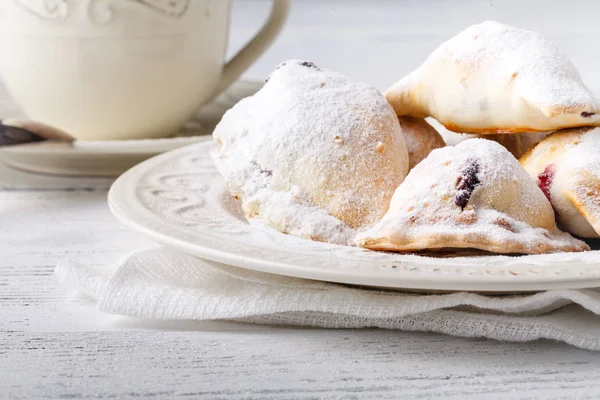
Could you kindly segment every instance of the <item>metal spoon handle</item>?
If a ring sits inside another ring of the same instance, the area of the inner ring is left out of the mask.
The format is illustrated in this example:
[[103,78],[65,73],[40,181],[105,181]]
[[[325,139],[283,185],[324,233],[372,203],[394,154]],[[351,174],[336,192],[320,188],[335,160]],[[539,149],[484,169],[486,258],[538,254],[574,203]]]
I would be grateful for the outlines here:
[[0,120],[0,147],[12,145],[17,145],[48,140],[57,141],[74,141],[73,137],[65,132],[52,126],[34,121],[7,118]]
[[6,146],[22,144],[34,142],[38,142],[46,140],[46,139],[37,134],[25,129],[17,127],[5,125],[0,121],[0,146]]

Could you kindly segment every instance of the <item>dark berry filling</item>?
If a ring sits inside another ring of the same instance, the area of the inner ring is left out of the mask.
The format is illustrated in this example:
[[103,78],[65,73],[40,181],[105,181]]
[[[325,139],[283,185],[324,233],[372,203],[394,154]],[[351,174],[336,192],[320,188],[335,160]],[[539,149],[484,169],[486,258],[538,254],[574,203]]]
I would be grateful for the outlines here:
[[461,175],[457,179],[456,185],[457,191],[455,198],[455,204],[463,210],[467,205],[475,189],[481,182],[478,176],[477,176],[480,171],[480,165],[477,159],[469,158],[464,166],[460,170]]
[[[276,67],[274,71],[273,72],[278,70],[283,67],[287,65],[287,63],[285,62],[283,62],[276,66]],[[265,79],[265,83],[269,82],[271,75],[270,75]]]
[[305,67],[312,68],[317,70],[321,70],[312,62],[308,61],[304,61],[299,64],[300,65]]
[[585,118],[589,118],[593,116],[594,115],[596,114],[594,113],[587,112],[583,112],[579,115],[581,115],[581,117]]
[[551,201],[551,187],[555,176],[556,168],[556,164],[551,164],[545,167],[543,172],[539,174],[537,178],[538,178],[537,183],[540,188],[543,192],[549,201]]
[[[313,62],[307,61],[302,61],[297,64],[304,67],[305,67],[314,69],[320,72],[320,68],[316,66]],[[281,62],[275,69],[275,71],[287,65],[287,62]],[[265,83],[269,82],[270,78],[270,74],[265,80]]]
[[267,177],[271,177],[273,173],[272,170],[265,169],[260,166],[256,161],[252,160],[251,163],[253,166],[257,168],[260,174],[261,175]]

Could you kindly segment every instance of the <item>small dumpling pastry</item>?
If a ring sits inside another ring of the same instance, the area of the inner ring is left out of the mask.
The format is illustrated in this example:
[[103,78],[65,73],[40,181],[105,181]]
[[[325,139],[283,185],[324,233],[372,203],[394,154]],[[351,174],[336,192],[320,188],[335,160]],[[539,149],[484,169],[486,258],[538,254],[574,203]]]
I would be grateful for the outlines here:
[[482,138],[495,141],[504,146],[515,158],[519,158],[549,134],[548,132],[529,132],[506,134],[476,134],[458,133],[450,131],[434,119],[430,119],[430,123],[439,133],[447,145],[455,145],[465,140],[473,138]]
[[565,230],[580,237],[591,238],[600,238],[600,128],[576,128],[553,133],[542,141],[521,158],[520,162],[546,195],[553,205],[560,226]]
[[583,83],[577,70],[568,58],[539,34],[494,22],[485,22],[468,28],[444,43],[433,52],[418,69],[389,88],[385,94],[399,116],[408,115],[419,118],[433,117],[451,131],[463,133],[486,133],[547,132],[566,128],[590,125],[600,125],[600,101]]
[[265,224],[282,232],[308,239],[347,245],[351,244],[357,230],[372,226],[385,214],[396,187],[404,180],[408,170],[408,155],[402,132],[392,108],[379,91],[365,84],[355,82],[340,74],[319,68],[311,62],[292,60],[280,64],[268,79],[264,87],[253,96],[243,99],[224,115],[213,134],[218,146],[214,156],[217,168],[226,180],[230,193],[241,200],[241,206],[250,222]]
[[528,133],[501,134],[477,135],[477,137],[495,141],[503,146],[517,159],[524,155],[526,152],[538,143],[549,134],[546,132],[530,132]]
[[495,141],[504,146],[515,158],[519,158],[549,134],[548,132],[529,132],[506,134],[476,134],[458,133],[450,131],[433,119],[427,121],[437,130],[447,145],[455,145],[465,140],[473,138],[482,138]]
[[426,120],[415,118],[408,116],[398,118],[400,125],[402,129],[408,152],[409,160],[409,170],[415,166],[428,156],[431,151],[445,146],[444,140],[438,132]]
[[409,173],[405,181],[396,190],[388,212],[378,224],[357,236],[355,242],[359,246],[375,250],[408,252],[412,251],[467,248],[497,253],[520,254],[536,254],[563,251],[569,252],[589,250],[587,245],[557,228],[552,207],[544,194],[512,155],[503,147],[496,142],[483,139],[469,139],[455,146],[435,150]]

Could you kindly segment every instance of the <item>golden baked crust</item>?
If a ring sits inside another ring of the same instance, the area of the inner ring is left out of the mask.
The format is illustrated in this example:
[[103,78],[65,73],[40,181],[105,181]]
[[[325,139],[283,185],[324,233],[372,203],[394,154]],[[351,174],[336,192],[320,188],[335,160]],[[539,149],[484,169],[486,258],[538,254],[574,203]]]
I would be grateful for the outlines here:
[[600,125],[600,100],[585,86],[573,64],[551,44],[538,34],[494,22],[486,22],[471,27],[445,42],[432,53],[419,68],[393,85],[386,91],[385,96],[399,116],[409,115],[418,118],[433,117],[448,129],[458,133],[493,134],[512,134],[522,132],[547,132],[573,127]]
[[375,225],[385,213],[396,188],[404,179],[408,170],[408,155],[402,132],[396,116],[389,104],[378,90],[365,84],[355,82],[337,73],[321,69],[309,62],[293,60],[281,64],[271,75],[265,86],[256,94],[241,101],[226,113],[212,135],[219,145],[215,157],[217,168],[227,182],[230,193],[240,199],[247,218],[253,222],[262,222],[282,232],[313,240],[349,245],[357,229]]
[[[382,238],[365,238],[358,245],[371,250],[382,251],[405,252],[417,252],[431,250],[462,249],[476,249],[499,254],[542,254],[556,252],[573,252],[590,251],[589,247],[583,241],[576,244],[566,242],[554,244],[548,241],[538,241],[526,243],[518,239],[509,239],[492,241],[485,235],[472,232],[467,234],[442,232],[438,232],[427,235],[420,235],[407,238],[393,236]],[[549,239],[553,238],[551,233]]]
[[438,132],[425,120],[407,116],[397,118],[402,129],[407,147],[409,159],[409,170],[415,166],[428,156],[430,152],[438,148],[444,147],[446,145],[444,140]]
[[400,251],[416,251],[453,248],[471,248],[498,253],[538,254],[561,251],[584,251],[590,249],[587,245],[557,228],[552,207],[542,192],[508,151],[495,142],[481,139],[469,139],[453,147],[447,147],[434,151],[410,172],[405,181],[397,189],[387,214],[376,226],[357,236],[355,243],[359,246],[375,250]]
[[503,134],[499,134],[477,135],[476,137],[484,138],[486,139],[495,141],[503,146],[517,159],[521,157],[549,134],[545,132],[527,132],[525,133]]
[[543,189],[554,207],[558,221],[563,229],[578,236],[590,238],[600,238],[600,180],[598,174],[600,170],[600,129],[588,127],[562,130],[551,134],[521,157],[520,162],[528,173]]
[[527,151],[519,160],[521,164],[527,170],[534,166],[538,169],[541,166],[545,167],[553,160],[558,161],[564,154],[569,146],[580,144],[583,135],[593,129],[592,127],[574,128],[557,131],[549,135]]
[[572,185],[566,190],[566,195],[580,213],[594,229],[599,236],[600,234],[600,179],[587,171],[580,171],[576,176]]

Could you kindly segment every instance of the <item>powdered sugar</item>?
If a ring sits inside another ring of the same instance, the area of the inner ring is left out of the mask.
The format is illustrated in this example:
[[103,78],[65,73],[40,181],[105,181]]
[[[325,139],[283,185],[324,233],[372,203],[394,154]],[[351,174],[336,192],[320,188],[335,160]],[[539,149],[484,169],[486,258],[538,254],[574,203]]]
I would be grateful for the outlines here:
[[486,69],[493,78],[511,77],[514,73],[519,94],[529,101],[538,104],[558,104],[568,106],[584,106],[590,104],[596,105],[596,99],[581,81],[581,77],[572,62],[540,34],[492,21],[488,21],[468,28],[441,46],[436,52],[451,53],[453,58],[469,64],[473,69]]
[[561,167],[573,170],[584,170],[598,178],[600,181],[600,128],[595,128],[584,133],[580,141],[575,144],[570,144],[565,152],[565,158]]
[[232,194],[241,198],[244,210],[250,219],[257,219],[286,233],[321,241],[348,244],[358,228],[374,224],[383,216],[395,189],[403,180],[408,166],[407,150],[395,115],[389,104],[377,90],[367,85],[354,82],[339,74],[322,69],[309,62],[291,60],[281,64],[268,79],[268,83],[255,95],[240,102],[226,113],[214,132],[214,138],[221,145],[214,158],[218,168],[225,178]]
[[538,131],[545,132],[566,128],[600,123],[600,102],[584,84],[574,65],[554,46],[537,33],[516,28],[495,22],[485,22],[468,28],[439,46],[415,72],[399,81],[385,93],[398,115],[410,115],[422,118],[430,115],[452,131],[470,133],[509,133]]
[[434,149],[446,146],[444,140],[438,132],[426,121],[422,119],[418,119],[406,116],[404,117],[399,117],[399,122],[402,129],[409,157],[409,168],[411,169],[425,158]]
[[600,151],[600,128],[578,128],[559,131],[548,136],[537,145],[520,160],[522,164],[529,174],[537,183],[549,198],[555,211],[560,227],[571,233],[582,237],[593,238],[599,237],[600,229],[600,162],[598,158]]
[[[561,194],[572,204],[570,208],[574,208],[573,212],[578,212],[584,216],[586,221],[574,219],[570,214],[561,215],[561,222],[570,217],[570,225],[578,223],[577,232],[585,232],[585,237],[600,237],[600,127],[588,131],[583,134],[579,141],[573,143],[565,150],[564,158],[558,167],[558,175],[557,184],[552,192],[571,189],[572,195]],[[560,207],[563,212],[567,207]],[[559,200],[555,202],[553,198],[553,204],[557,204]]]
[[[477,174],[479,183],[475,186],[472,196],[483,195],[487,204],[500,202],[508,191],[514,192],[513,186],[518,186],[518,199],[508,199],[504,207],[514,213],[516,218],[520,220],[527,220],[535,207],[539,207],[539,202],[545,211],[551,211],[550,207],[542,193],[512,155],[495,142],[483,139],[470,139],[455,146],[434,150],[427,159],[410,173],[408,179],[414,184],[410,185],[410,190],[399,188],[392,202],[392,207],[400,200],[396,195],[409,200],[417,206],[429,202],[432,206],[436,198],[451,194],[451,203],[455,209],[454,198],[455,193],[458,189],[458,179],[463,176],[463,171],[471,162],[476,161],[479,165]],[[413,211],[428,213],[431,209],[422,209]],[[515,204],[515,200],[519,200],[519,204]]]
[[388,213],[378,225],[358,237],[357,243],[368,246],[378,241],[393,244],[391,248],[410,250],[445,247],[470,247],[506,253],[538,253],[561,250],[586,249],[585,244],[556,229],[552,207],[544,195],[510,153],[496,142],[480,139],[469,139],[456,146],[435,150],[409,173],[405,181],[396,191]]

